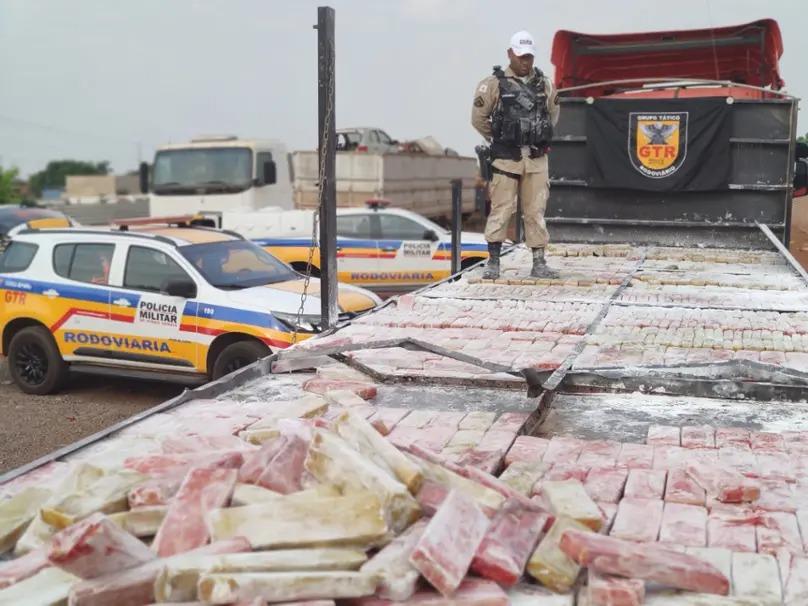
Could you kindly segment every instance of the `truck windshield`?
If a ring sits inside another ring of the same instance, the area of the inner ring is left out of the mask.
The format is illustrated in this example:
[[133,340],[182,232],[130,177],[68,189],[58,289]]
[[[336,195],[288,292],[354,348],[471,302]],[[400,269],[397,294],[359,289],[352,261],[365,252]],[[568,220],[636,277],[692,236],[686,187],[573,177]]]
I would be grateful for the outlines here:
[[195,194],[200,193],[235,193],[249,188],[252,180],[252,151],[248,148],[231,148],[192,148],[160,151],[156,154],[153,173],[153,189],[155,193]]
[[181,246],[178,250],[202,275],[214,287],[233,290],[258,286],[297,279],[299,275],[293,270],[258,246],[248,241],[235,240],[229,241]]

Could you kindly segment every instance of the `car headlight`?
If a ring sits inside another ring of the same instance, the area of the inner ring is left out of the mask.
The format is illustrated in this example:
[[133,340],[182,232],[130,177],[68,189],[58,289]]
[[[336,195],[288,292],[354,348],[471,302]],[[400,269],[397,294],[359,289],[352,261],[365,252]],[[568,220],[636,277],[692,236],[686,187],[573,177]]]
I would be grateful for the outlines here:
[[321,318],[320,314],[303,314],[298,317],[298,313],[272,312],[273,316],[286,326],[291,330],[296,330],[306,332],[317,332],[320,330]]

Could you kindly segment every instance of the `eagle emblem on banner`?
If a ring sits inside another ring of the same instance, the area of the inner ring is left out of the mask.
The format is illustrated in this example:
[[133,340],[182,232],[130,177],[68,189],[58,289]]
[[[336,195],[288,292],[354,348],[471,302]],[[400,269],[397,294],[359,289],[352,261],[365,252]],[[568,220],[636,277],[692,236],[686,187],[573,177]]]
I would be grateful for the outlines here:
[[629,130],[628,153],[632,164],[637,171],[649,178],[665,178],[675,173],[683,164],[687,154],[687,132],[688,112],[654,113],[630,112],[629,117]]

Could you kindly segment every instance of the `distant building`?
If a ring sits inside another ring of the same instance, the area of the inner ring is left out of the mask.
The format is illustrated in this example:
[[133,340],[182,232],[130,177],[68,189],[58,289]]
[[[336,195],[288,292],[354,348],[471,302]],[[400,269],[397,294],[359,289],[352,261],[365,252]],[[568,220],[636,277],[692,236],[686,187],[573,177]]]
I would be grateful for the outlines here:
[[61,200],[64,193],[64,189],[54,188],[48,189],[43,189],[41,193],[40,199],[43,201],[48,201],[52,202]]
[[71,203],[80,204],[98,203],[104,201],[110,202],[115,201],[120,197],[140,196],[139,178],[138,174],[118,175],[67,176],[66,181],[65,196]]

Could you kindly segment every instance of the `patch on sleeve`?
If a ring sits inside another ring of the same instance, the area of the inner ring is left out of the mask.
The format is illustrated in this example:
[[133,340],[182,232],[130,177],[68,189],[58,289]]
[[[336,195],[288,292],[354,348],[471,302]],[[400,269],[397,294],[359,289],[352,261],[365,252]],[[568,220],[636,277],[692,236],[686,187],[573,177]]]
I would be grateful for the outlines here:
[[482,96],[477,96],[474,101],[474,106],[478,108],[480,108],[484,106],[484,100]]
[[484,83],[480,85],[478,89],[478,92],[483,93],[487,92],[487,84]]

